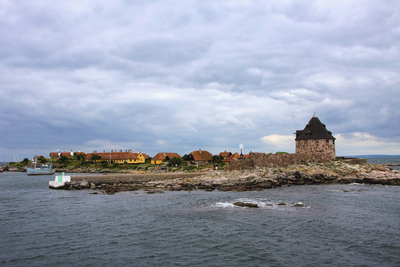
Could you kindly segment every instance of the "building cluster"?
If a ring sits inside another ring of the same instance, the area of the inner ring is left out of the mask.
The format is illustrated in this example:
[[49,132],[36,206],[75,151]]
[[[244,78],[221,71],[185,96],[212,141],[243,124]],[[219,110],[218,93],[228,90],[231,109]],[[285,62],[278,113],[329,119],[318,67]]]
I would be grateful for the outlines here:
[[[302,154],[315,155],[322,153],[332,158],[335,158],[335,139],[330,131],[327,130],[326,127],[317,117],[313,116],[304,129],[296,131],[296,153]],[[96,162],[107,161],[120,164],[136,164],[145,163],[148,158],[151,164],[157,165],[166,163],[173,158],[182,158],[178,153],[172,152],[160,152],[150,159],[146,153],[141,153],[139,150],[135,153],[130,150],[115,150],[107,151],[103,150],[103,152],[93,151],[92,153],[74,152],[72,150],[69,152],[51,152],[49,157],[62,157],[60,156],[72,157],[75,155],[83,155],[84,159],[88,161],[92,161]],[[213,155],[209,152],[205,150],[196,150],[193,151],[185,157],[188,166],[199,166],[211,164],[213,163]],[[249,157],[248,153],[244,155],[237,153],[233,153],[225,151],[217,155],[224,163],[228,164],[234,159],[242,157]]]
[[[101,151],[103,152],[93,151],[92,153],[76,152],[74,153],[72,149],[70,152],[51,152],[49,157],[59,157],[63,156],[68,157],[72,157],[75,155],[83,155],[85,160],[90,161],[96,162],[107,161],[120,164],[138,164],[145,163],[146,159],[150,159],[150,163],[154,165],[166,164],[170,159],[175,158],[183,158],[178,153],[174,152],[163,152],[157,153],[152,159],[146,154],[139,151],[139,150],[135,153],[130,150],[121,150]],[[187,166],[199,166],[211,164],[213,163],[213,155],[209,152],[205,150],[200,149],[192,152],[186,156]],[[233,153],[225,151],[216,156],[222,159],[224,163],[229,163],[232,159],[241,157],[238,153],[231,154]],[[248,157],[248,155],[241,155],[244,157]]]

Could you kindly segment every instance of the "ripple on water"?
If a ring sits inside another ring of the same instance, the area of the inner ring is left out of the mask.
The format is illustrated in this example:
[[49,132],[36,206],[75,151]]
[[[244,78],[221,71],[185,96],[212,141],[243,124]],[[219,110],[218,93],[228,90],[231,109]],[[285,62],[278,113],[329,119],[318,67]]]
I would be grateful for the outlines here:
[[[319,266],[372,265],[395,266],[399,264],[400,237],[399,214],[400,191],[398,187],[347,185],[295,186],[253,192],[206,192],[202,191],[182,192],[168,192],[156,195],[148,195],[143,191],[118,193],[114,195],[99,194],[91,195],[91,190],[73,191],[56,191],[48,189],[48,177],[31,178],[14,176],[13,179],[0,179],[0,205],[1,211],[0,224],[0,266],[91,266],[127,265],[194,266]],[[240,208],[233,205],[236,201],[249,202],[259,205],[259,209]],[[303,203],[304,207],[292,207],[299,202]],[[25,182],[29,188],[20,188]],[[277,205],[282,202],[287,205]]]

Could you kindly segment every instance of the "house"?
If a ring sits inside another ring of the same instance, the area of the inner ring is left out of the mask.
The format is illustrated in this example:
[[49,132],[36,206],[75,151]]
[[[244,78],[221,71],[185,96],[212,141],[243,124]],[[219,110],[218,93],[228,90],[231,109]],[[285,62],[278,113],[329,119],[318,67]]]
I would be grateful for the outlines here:
[[305,153],[303,154],[313,155],[322,154],[320,153],[328,154],[333,160],[336,156],[335,151],[335,139],[330,131],[327,130],[325,125],[314,115],[310,120],[303,130],[297,130],[295,139],[296,143],[296,154]]
[[171,159],[175,157],[180,158],[182,157],[180,155],[176,153],[160,152],[151,159],[151,164],[162,164]]
[[[237,159],[241,157],[241,155],[239,153],[235,152],[235,153],[231,155],[222,161],[225,163],[228,164],[233,160],[231,159]],[[247,158],[249,158],[249,154],[243,154],[242,157]]]
[[60,156],[73,157],[74,153],[73,155],[73,150],[69,151],[71,152],[65,152],[65,151],[60,153]]
[[85,153],[80,151],[76,152],[72,152],[74,151],[72,150],[69,152],[64,152],[66,151],[62,152],[58,151],[59,152],[50,152],[50,157],[59,157],[61,156],[72,157],[75,155],[73,154],[80,155],[85,155]]
[[[92,160],[95,162],[108,161],[121,164],[126,163],[130,164],[134,164],[145,163],[145,157],[138,149],[138,153],[134,153],[130,150],[122,151],[123,150],[117,151],[111,150],[110,152],[106,152],[105,150],[102,152],[93,151],[93,153],[89,153],[85,155],[85,158],[88,162],[88,160]],[[93,160],[92,158],[93,155],[97,155],[101,158]]]
[[190,166],[190,165],[201,166],[211,164],[213,160],[212,158],[212,154],[209,152],[204,150],[197,150],[199,151],[194,151],[189,154],[188,156],[187,165]]
[[59,152],[50,152],[49,155],[51,157],[59,157],[61,153]]
[[231,152],[227,152],[225,149],[225,151],[220,153],[219,156],[220,156],[224,159],[225,159],[232,155],[232,153]]

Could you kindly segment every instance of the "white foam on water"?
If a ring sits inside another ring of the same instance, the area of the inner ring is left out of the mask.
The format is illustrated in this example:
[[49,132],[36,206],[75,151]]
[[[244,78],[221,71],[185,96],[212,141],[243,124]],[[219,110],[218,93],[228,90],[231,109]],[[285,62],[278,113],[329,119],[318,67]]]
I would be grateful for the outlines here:
[[234,207],[233,203],[225,202],[218,202],[213,206],[224,208]]
[[[217,202],[213,205],[212,206],[220,208],[246,208],[244,207],[239,207],[234,205],[233,203],[238,202],[242,202],[246,203],[257,204],[258,205],[260,209],[282,210],[294,210],[304,208],[311,208],[310,206],[306,206],[301,202],[294,202],[296,203],[290,202],[292,203],[281,201],[277,202],[273,202],[265,200],[261,201],[252,199],[244,198],[240,198],[231,202]],[[295,203],[296,204],[304,205],[301,207],[294,207]],[[284,203],[287,205],[277,205],[280,203]]]

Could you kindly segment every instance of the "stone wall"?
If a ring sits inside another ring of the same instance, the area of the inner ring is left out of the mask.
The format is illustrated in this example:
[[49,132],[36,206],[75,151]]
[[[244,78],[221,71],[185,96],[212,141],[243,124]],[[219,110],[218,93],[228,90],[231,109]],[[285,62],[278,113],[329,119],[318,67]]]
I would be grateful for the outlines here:
[[320,153],[308,154],[304,153],[298,154],[270,154],[251,152],[250,151],[249,158],[237,159],[233,159],[229,165],[225,167],[226,171],[245,169],[255,167],[270,167],[268,168],[277,167],[283,167],[295,164],[303,163],[308,162],[318,162],[322,163],[324,162],[328,162],[332,160],[332,155],[329,153]]
[[334,159],[336,155],[335,152],[335,144],[333,139],[310,139],[306,140],[296,140],[296,154],[318,154],[322,153],[331,155],[331,159]]

